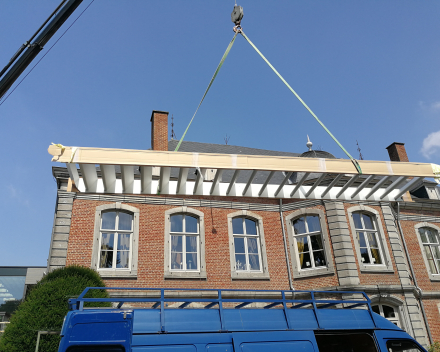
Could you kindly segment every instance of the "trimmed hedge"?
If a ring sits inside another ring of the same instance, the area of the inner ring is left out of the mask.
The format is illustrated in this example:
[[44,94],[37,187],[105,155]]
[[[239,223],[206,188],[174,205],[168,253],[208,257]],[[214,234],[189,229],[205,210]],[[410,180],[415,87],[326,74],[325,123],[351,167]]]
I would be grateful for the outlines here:
[[[0,340],[0,352],[34,352],[36,344],[38,330],[45,330],[60,331],[62,326],[63,320],[68,311],[68,299],[76,297],[87,287],[105,287],[105,284],[97,272],[91,269],[79,266],[68,266],[68,267],[57,269],[44,276],[30,292],[24,302],[20,304],[18,308],[12,316]],[[60,335],[42,335],[40,338],[40,345],[39,350],[46,352],[57,352],[60,339]],[[109,297],[105,290],[91,290],[86,297],[101,298]],[[109,304],[103,303],[97,303],[92,306],[109,306]]]

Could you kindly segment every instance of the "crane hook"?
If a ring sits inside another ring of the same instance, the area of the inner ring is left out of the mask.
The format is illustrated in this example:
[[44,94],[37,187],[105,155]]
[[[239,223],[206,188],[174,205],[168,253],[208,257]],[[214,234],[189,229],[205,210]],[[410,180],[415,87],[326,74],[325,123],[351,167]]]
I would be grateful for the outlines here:
[[234,24],[235,24],[234,29],[233,27],[234,32],[241,31],[241,21],[243,17],[243,7],[236,5],[235,5],[233,10],[231,14],[231,19]]

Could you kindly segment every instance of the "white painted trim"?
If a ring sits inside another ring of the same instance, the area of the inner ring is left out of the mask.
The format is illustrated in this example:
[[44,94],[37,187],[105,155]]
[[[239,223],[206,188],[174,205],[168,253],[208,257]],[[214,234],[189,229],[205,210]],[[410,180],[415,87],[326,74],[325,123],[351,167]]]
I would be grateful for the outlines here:
[[422,222],[415,225],[414,227],[416,235],[424,261],[427,272],[431,281],[440,281],[440,274],[432,274],[430,270],[429,263],[424,250],[424,245],[421,239],[418,229],[424,227],[429,227],[434,229],[437,230],[437,231],[440,236],[440,227],[431,223],[426,222]]

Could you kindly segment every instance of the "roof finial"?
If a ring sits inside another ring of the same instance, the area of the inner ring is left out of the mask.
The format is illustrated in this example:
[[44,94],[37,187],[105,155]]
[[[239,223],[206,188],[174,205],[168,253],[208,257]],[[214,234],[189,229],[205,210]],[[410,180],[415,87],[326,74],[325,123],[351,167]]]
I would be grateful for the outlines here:
[[308,134],[307,137],[308,143],[307,141],[306,145],[310,152],[311,150],[312,152],[312,148],[313,144],[310,140]]

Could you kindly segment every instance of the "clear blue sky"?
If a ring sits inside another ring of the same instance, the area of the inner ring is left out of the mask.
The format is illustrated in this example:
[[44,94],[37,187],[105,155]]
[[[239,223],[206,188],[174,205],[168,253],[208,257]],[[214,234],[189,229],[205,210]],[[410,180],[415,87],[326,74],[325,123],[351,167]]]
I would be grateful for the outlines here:
[[[0,220],[0,265],[46,265],[52,226],[57,187],[51,174],[51,163],[47,148],[51,142],[72,146],[148,149],[150,145],[150,116],[152,110],[164,110],[175,116],[175,133],[180,137],[193,114],[222,55],[233,35],[230,16],[235,0],[199,1],[134,1],[96,0],[0,108],[1,127]],[[385,147],[395,141],[405,143],[410,161],[440,163],[440,1],[390,1],[345,1],[241,0],[245,15],[242,24],[245,32],[355,158],[358,139],[364,159],[389,160]],[[232,50],[187,135],[186,140],[223,144],[225,135],[230,136],[229,144],[284,151],[304,152],[307,133],[315,145],[342,158],[344,154],[287,89],[242,37],[238,37]],[[0,4],[0,69],[4,66],[22,43],[29,39],[61,0],[2,0]],[[85,0],[72,17],[50,41],[34,63],[40,58],[91,1]]]

